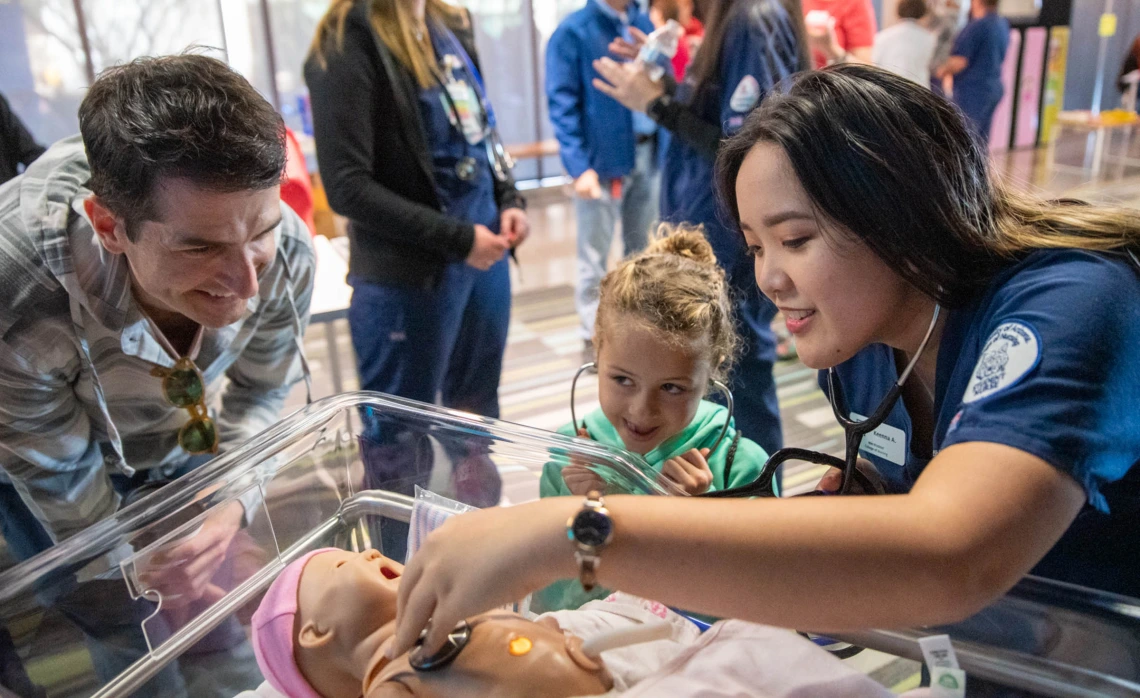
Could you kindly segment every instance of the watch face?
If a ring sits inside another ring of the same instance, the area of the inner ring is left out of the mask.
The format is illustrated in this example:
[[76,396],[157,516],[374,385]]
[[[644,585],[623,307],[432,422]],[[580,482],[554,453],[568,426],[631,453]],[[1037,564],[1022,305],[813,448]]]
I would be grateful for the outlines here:
[[609,516],[594,510],[587,509],[580,512],[576,515],[572,526],[572,531],[575,541],[583,545],[598,547],[608,542],[613,530],[613,524]]

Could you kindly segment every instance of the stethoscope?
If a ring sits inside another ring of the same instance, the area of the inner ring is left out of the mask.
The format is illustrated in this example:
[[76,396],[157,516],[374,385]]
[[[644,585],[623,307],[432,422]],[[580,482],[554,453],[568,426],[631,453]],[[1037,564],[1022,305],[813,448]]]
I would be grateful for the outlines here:
[[[731,424],[734,411],[734,397],[728,386],[717,380],[711,380],[710,384],[722,393],[725,397],[728,414],[724,424],[716,440],[710,448],[710,453],[715,452],[725,437]],[[597,371],[596,362],[590,362],[580,366],[572,380],[570,398],[570,404],[572,423],[576,435],[585,425],[584,421],[579,423],[576,414],[576,389],[579,378],[587,371]]]
[[[775,497],[774,478],[779,466],[788,461],[795,460],[836,467],[842,471],[842,482],[837,494],[848,494],[852,483],[857,481],[865,492],[873,491],[873,484],[857,467],[858,453],[863,437],[883,424],[901,395],[902,388],[928,345],[941,313],[941,306],[936,304],[930,324],[918,349],[874,412],[865,420],[855,420],[851,418],[843,390],[833,368],[829,368],[827,376],[829,399],[835,417],[845,433],[845,460],[824,453],[798,448],[782,448],[769,457],[756,480],[749,484],[724,490],[708,492],[695,496],[713,498]],[[733,415],[734,403],[731,390],[719,381],[712,381],[712,385],[725,394],[729,414],[721,431],[709,452],[714,452],[726,435]],[[585,425],[577,420],[575,402],[577,382],[584,372],[596,369],[596,363],[591,362],[581,366],[572,380],[570,402],[572,422],[576,434]],[[831,493],[816,490],[805,494],[818,495]]]
[[[863,437],[883,424],[898,401],[904,384],[913,371],[929,342],[939,319],[941,306],[936,304],[930,324],[917,351],[873,413],[864,420],[855,420],[851,418],[841,383],[833,367],[828,370],[827,379],[829,399],[834,415],[845,434],[845,460],[826,454],[805,449],[793,448],[780,449],[766,461],[759,476],[753,483],[730,489],[705,493],[697,496],[712,498],[741,497],[774,497],[773,480],[778,467],[789,460],[797,460],[836,467],[842,471],[842,482],[837,494],[848,494],[853,482],[858,482],[862,490],[867,493],[873,492],[873,486],[869,478],[857,469],[858,454]],[[804,494],[811,495],[832,494],[816,490]]]

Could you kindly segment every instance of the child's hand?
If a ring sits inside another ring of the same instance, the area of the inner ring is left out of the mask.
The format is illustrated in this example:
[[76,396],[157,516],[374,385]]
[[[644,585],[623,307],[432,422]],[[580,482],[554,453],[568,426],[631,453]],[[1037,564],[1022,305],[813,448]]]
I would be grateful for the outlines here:
[[[872,487],[872,491],[865,491],[858,481],[853,483],[849,494],[883,494],[885,490],[881,476],[872,462],[860,456],[857,460],[857,469],[865,476]],[[842,483],[843,475],[840,469],[832,467],[827,469],[817,486],[816,490],[833,493],[838,492]]]
[[[561,474],[566,485],[572,494],[580,496],[585,496],[594,490],[605,493],[606,483],[590,466],[587,462],[576,456],[571,456],[569,464],[562,469]],[[581,438],[591,438],[587,431],[584,427],[577,430],[577,435]]]
[[669,479],[681,487],[690,495],[695,495],[703,493],[709,489],[713,480],[713,475],[706,459],[710,451],[707,447],[699,450],[692,449],[678,457],[672,458],[665,462],[661,471],[661,476]]

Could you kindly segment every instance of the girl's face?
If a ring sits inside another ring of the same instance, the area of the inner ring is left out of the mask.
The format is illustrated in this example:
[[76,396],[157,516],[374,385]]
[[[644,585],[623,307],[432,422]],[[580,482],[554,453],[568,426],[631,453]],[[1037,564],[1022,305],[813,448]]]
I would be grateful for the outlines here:
[[686,428],[693,419],[710,380],[711,368],[705,347],[700,344],[685,346],[670,342],[634,316],[623,314],[609,319],[598,351],[599,399],[603,413],[615,428],[629,451],[643,455]]
[[754,259],[757,285],[783,312],[789,332],[794,335],[800,359],[811,368],[821,369],[838,365],[869,344],[881,342],[898,348],[909,348],[915,322],[921,325],[919,339],[929,318],[928,301],[888,267],[871,249],[847,232],[823,228],[784,151],[772,143],[758,143],[743,161],[735,186],[744,238]]

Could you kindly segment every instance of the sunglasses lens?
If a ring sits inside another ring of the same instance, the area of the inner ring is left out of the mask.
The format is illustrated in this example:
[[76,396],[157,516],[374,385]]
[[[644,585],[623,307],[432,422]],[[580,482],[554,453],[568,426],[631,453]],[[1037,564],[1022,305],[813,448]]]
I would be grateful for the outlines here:
[[207,417],[203,419],[195,419],[189,422],[180,430],[178,442],[181,447],[190,454],[199,454],[212,452],[217,444],[217,432],[213,421]]
[[184,408],[197,404],[203,399],[204,389],[199,373],[192,368],[178,368],[170,372],[163,381],[167,399],[177,407]]

